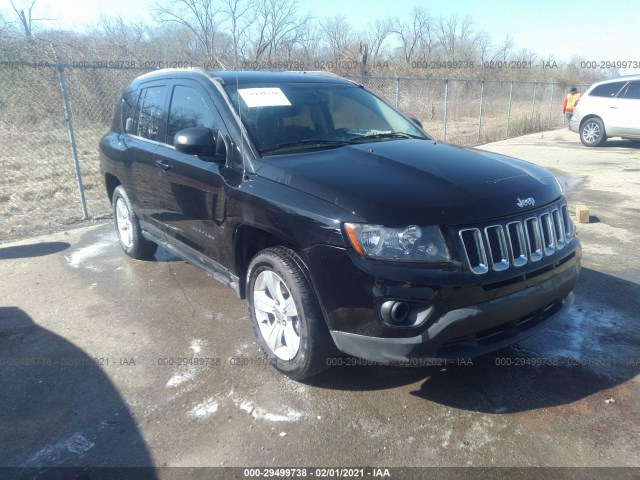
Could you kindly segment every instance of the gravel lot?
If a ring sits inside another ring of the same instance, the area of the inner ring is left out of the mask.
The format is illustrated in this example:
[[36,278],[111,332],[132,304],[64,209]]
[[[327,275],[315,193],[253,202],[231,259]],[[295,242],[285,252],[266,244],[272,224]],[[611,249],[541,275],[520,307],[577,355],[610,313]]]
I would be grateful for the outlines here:
[[[0,467],[31,466],[32,470],[8,471],[18,477],[47,478],[56,466],[259,467],[530,467],[637,467],[631,470],[598,470],[597,478],[638,478],[640,463],[640,250],[638,193],[640,189],[640,150],[621,140],[610,140],[604,148],[586,149],[576,135],[564,129],[488,144],[481,148],[522,158],[552,169],[566,186],[571,207],[580,202],[590,207],[591,223],[578,225],[583,244],[583,272],[576,291],[576,305],[564,319],[535,337],[466,365],[413,369],[367,366],[338,366],[305,384],[291,381],[261,363],[244,305],[233,293],[196,268],[161,251],[154,262],[132,261],[121,253],[111,224],[88,227],[0,246]],[[204,358],[208,365],[183,364],[182,358]],[[509,470],[499,470],[496,478],[513,478]],[[411,473],[392,470],[392,478],[403,478]],[[161,479],[172,475],[161,469],[154,473]]]

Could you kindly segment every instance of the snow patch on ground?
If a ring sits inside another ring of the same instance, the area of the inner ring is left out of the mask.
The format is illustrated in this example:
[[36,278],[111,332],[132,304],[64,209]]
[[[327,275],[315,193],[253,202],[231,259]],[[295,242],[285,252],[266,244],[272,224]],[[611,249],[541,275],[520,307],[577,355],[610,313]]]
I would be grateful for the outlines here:
[[[181,368],[181,371],[173,375],[169,380],[166,385],[169,388],[174,388],[194,379],[198,372],[199,365],[188,364],[186,365],[179,365],[176,367]],[[199,339],[193,339],[190,343],[189,349],[192,351],[190,355],[195,356],[202,353],[203,350],[206,346],[206,341]],[[200,367],[205,369],[205,366]]]
[[95,444],[86,439],[81,433],[76,433],[68,439],[63,441],[48,445],[29,457],[20,467],[50,467],[58,465],[74,454],[79,455],[93,448]]
[[182,384],[191,380],[195,377],[196,372],[194,368],[190,367],[185,370],[174,375],[170,378],[166,385],[167,387],[172,388],[179,386]]
[[303,418],[304,414],[285,406],[282,407],[282,411],[274,413],[256,405],[252,402],[247,400],[236,398],[232,398],[233,403],[239,408],[251,416],[256,419],[274,422],[292,422],[297,421]]
[[218,411],[219,405],[215,398],[211,397],[210,398],[198,404],[189,411],[188,415],[194,418],[206,418]]
[[195,339],[193,340],[192,340],[189,348],[191,349],[194,354],[201,353],[203,348],[206,346],[206,342],[203,340],[199,339]]
[[[535,351],[551,357],[568,358],[574,358],[589,357],[606,354],[610,356],[611,352],[607,345],[607,337],[614,333],[622,333],[628,320],[624,314],[608,305],[604,305],[581,297],[576,299],[575,305],[566,313],[565,317],[544,336],[544,342],[535,346]],[[533,337],[530,341],[526,340],[521,345],[528,349],[529,344],[536,342],[540,339]]]

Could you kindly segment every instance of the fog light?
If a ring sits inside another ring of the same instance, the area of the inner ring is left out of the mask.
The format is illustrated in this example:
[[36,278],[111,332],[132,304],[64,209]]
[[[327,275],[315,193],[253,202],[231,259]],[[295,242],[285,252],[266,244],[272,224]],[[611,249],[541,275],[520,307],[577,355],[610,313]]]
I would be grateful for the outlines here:
[[381,315],[383,320],[388,323],[397,324],[401,324],[406,321],[409,315],[410,309],[409,305],[405,302],[391,300],[383,303],[380,309]]

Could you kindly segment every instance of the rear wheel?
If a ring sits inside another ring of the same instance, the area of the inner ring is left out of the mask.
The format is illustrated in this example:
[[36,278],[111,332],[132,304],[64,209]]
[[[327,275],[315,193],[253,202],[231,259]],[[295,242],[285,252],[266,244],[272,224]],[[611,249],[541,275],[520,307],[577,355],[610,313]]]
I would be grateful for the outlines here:
[[122,186],[118,186],[114,191],[112,199],[112,205],[116,230],[121,247],[128,256],[138,259],[149,258],[156,252],[158,245],[144,238],[138,218],[132,208],[126,192]]
[[269,361],[276,369],[295,380],[303,380],[319,373],[327,368],[328,360],[336,351],[309,280],[306,268],[300,256],[292,250],[282,247],[275,247],[264,250],[256,255],[250,264],[247,279],[247,299],[251,321],[257,339]]
[[602,122],[599,118],[593,117],[583,122],[580,128],[580,135],[581,141],[585,146],[592,147],[596,147],[602,145],[606,140],[606,134],[604,126]]

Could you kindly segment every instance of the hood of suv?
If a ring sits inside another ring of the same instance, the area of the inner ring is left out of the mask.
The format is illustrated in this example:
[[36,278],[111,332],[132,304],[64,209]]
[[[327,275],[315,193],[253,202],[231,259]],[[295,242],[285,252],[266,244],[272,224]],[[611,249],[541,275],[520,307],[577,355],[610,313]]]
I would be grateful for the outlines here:
[[562,193],[551,173],[530,163],[504,156],[476,150],[455,147],[426,140],[399,140],[354,145],[313,152],[263,157],[255,161],[256,174],[271,180],[318,197],[354,213],[369,223],[390,226],[441,224],[459,225],[517,214],[545,205],[557,199]]

